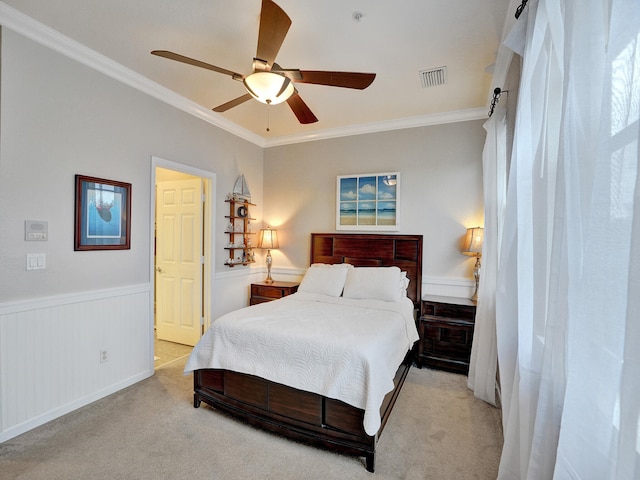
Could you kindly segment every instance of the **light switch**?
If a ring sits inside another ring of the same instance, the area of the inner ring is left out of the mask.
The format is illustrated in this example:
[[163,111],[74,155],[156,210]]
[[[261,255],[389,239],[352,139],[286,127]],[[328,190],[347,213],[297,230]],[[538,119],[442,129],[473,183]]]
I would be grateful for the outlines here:
[[37,254],[26,254],[26,271],[33,270],[46,269],[46,253],[39,253]]

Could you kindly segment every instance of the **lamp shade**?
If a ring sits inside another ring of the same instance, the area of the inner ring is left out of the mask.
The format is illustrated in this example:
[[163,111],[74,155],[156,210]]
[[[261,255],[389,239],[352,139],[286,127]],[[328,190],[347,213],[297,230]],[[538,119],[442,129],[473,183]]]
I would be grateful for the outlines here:
[[266,229],[261,229],[257,248],[266,249],[278,249],[279,247],[278,239],[277,234],[277,230],[269,228],[264,228]]
[[243,82],[249,93],[257,100],[263,103],[271,105],[275,105],[285,101],[294,93],[294,88],[290,79],[282,75],[270,72],[256,72],[244,78]]
[[468,228],[464,241],[462,251],[463,254],[471,256],[481,256],[482,251],[483,239],[483,228],[479,227],[475,227],[473,228]]

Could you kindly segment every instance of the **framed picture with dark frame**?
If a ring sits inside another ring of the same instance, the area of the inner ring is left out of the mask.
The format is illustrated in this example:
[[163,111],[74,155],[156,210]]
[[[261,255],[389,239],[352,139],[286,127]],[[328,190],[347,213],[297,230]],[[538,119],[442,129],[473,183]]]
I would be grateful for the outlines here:
[[336,222],[336,230],[348,230],[361,231],[372,230],[399,231],[400,205],[399,197],[400,187],[400,172],[388,172],[371,174],[345,175],[337,177]]
[[80,175],[75,175],[75,251],[130,249],[131,195],[131,184],[122,182]]

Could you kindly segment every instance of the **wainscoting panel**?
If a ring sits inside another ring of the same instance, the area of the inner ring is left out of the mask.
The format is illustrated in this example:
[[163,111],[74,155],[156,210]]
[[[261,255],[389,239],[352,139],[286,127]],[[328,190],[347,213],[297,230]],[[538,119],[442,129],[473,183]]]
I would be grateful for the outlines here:
[[148,377],[153,375],[153,340],[150,285],[146,284],[136,286],[0,304],[0,442],[6,440]]
[[470,298],[473,294],[475,287],[475,282],[472,280],[457,278],[435,277],[423,275],[423,284],[422,291],[423,295],[427,294],[432,295],[446,296],[466,298]]

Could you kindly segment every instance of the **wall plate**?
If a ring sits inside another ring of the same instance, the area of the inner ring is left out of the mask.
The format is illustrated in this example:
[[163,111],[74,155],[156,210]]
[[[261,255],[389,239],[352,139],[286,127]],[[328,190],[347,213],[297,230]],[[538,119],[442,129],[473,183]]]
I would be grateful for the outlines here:
[[35,221],[25,220],[25,241],[48,241],[48,221]]

